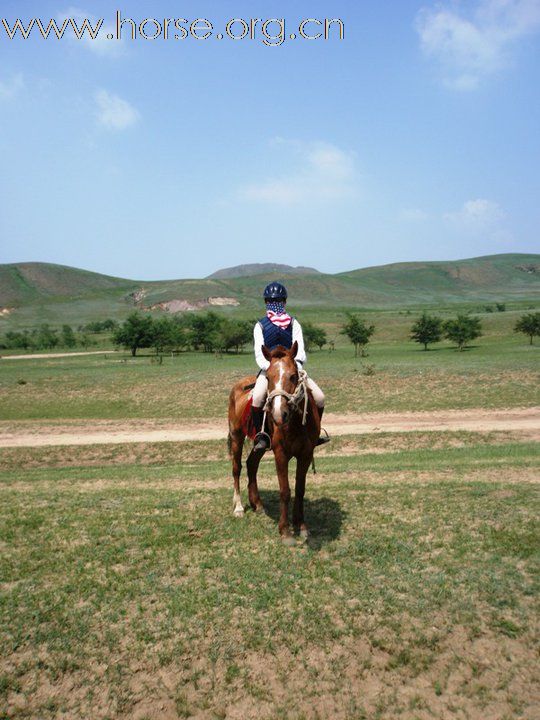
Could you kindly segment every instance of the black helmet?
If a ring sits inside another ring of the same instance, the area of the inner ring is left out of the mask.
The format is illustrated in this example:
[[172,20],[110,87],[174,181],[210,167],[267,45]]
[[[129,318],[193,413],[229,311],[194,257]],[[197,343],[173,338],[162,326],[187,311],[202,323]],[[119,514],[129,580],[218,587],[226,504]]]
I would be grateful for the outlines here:
[[279,300],[283,301],[287,300],[287,291],[284,285],[278,282],[272,282],[266,286],[263,296],[265,301],[268,300]]

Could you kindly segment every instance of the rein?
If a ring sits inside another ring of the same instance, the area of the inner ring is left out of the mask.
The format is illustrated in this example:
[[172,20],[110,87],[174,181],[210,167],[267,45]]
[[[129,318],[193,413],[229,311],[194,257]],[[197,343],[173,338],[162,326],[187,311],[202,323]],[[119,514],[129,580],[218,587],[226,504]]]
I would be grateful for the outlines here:
[[303,400],[304,404],[302,416],[302,425],[305,426],[307,421],[308,400],[307,379],[307,374],[304,370],[299,368],[298,371],[299,380],[295,390],[292,394],[282,390],[273,390],[268,396],[264,408],[263,429],[265,426],[266,420],[266,416],[270,409],[272,401],[277,397],[281,396],[286,398],[289,406],[296,411],[300,411],[300,406]]

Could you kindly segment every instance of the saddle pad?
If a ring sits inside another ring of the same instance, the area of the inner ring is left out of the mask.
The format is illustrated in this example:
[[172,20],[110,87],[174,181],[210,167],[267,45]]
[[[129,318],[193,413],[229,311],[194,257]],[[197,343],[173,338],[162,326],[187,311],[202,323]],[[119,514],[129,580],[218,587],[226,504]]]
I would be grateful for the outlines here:
[[242,429],[245,435],[249,438],[253,440],[255,438],[256,432],[252,419],[251,414],[252,401],[252,397],[249,397],[242,415]]

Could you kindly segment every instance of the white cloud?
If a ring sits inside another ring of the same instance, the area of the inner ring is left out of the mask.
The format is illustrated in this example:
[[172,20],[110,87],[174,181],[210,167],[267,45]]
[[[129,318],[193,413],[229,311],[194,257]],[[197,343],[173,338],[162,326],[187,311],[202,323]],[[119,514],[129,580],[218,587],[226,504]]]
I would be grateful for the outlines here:
[[353,153],[343,151],[334,145],[320,142],[314,143],[290,142],[277,137],[273,142],[274,145],[281,145],[292,150],[292,158],[287,158],[287,162],[293,162],[297,167],[288,174],[242,186],[238,192],[239,199],[283,205],[291,205],[313,201],[331,201],[354,197],[358,191],[358,180]]
[[[99,56],[106,57],[117,57],[125,53],[125,44],[124,40],[116,40],[116,29],[114,25],[110,23],[103,22],[99,30],[97,37],[93,40],[90,36],[87,29],[81,40],[77,39],[71,27],[67,29],[64,37],[77,46],[90,51]],[[77,7],[70,7],[64,12],[58,13],[56,17],[57,23],[62,23],[66,18],[73,19],[80,30],[85,19],[90,23],[93,29],[95,29],[100,18],[99,18]],[[112,35],[114,39],[109,39],[107,35]]]
[[103,89],[101,89],[95,92],[94,98],[97,106],[97,118],[98,124],[108,129],[117,130],[122,130],[136,123],[139,118],[139,113],[129,102]]
[[427,56],[435,58],[442,66],[445,83],[459,90],[471,90],[477,87],[481,80],[506,66],[510,61],[512,48],[518,40],[537,31],[540,27],[540,0],[480,0],[470,18],[465,17],[455,9],[438,6],[434,8],[422,8],[416,18],[416,29],[419,34],[423,51]]
[[486,199],[478,199],[466,201],[458,211],[443,214],[444,219],[456,225],[465,230],[476,232],[484,232],[492,230],[498,227],[505,217],[505,214],[497,203]]
[[0,79],[0,100],[8,100],[12,98],[22,90],[24,86],[24,82],[22,74],[18,73],[5,80]]

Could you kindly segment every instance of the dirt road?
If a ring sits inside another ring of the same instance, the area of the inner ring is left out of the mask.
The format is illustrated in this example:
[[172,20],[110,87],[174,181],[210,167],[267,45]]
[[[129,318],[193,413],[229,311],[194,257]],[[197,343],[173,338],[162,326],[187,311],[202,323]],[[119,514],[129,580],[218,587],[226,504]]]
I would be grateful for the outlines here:
[[16,360],[39,359],[49,359],[69,357],[74,357],[90,355],[101,355],[106,354],[113,355],[117,351],[111,350],[101,350],[97,351],[88,351],[72,352],[54,353],[28,354],[16,355],[0,356],[0,359],[5,360]]
[[[4,431],[0,424],[0,447],[34,447],[76,445],[111,444],[150,442],[174,442],[221,439],[225,438],[227,431],[226,420],[201,423],[182,423],[166,424],[144,420],[139,423],[135,420],[123,422],[93,420],[52,426],[28,423],[6,426]],[[325,415],[325,427],[331,435],[363,434],[383,432],[441,431],[458,430],[482,432],[499,430],[526,431],[534,438],[540,440],[540,407],[499,410],[471,409],[405,413],[333,414]]]

